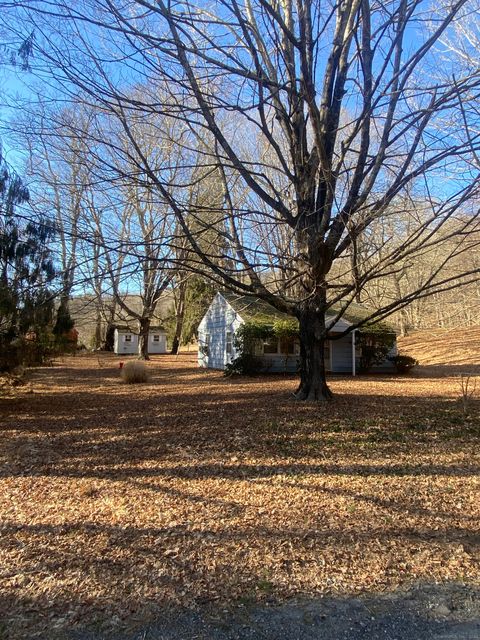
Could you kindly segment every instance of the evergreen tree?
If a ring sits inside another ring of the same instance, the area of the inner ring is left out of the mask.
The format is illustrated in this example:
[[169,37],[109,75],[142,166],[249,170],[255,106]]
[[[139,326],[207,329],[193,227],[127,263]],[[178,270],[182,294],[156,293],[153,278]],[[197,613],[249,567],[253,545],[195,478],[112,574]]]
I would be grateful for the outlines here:
[[53,228],[44,220],[33,221],[21,218],[16,212],[18,207],[28,202],[29,197],[28,190],[17,175],[12,173],[0,156],[0,348],[15,363],[15,350],[11,348],[15,339],[25,336],[29,332],[34,332],[38,337],[51,323],[53,307],[53,300],[49,287],[55,276],[55,272],[49,244],[53,236]]

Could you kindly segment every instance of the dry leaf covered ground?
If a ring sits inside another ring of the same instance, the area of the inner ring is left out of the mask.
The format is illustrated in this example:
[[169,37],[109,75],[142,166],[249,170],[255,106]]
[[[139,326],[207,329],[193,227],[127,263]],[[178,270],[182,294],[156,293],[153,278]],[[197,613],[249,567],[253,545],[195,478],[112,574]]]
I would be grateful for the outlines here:
[[111,355],[67,357],[52,367],[33,371],[32,383],[0,399],[1,476],[0,481],[0,638],[54,638],[79,627],[113,634],[154,618],[164,606],[198,606],[207,603],[282,601],[292,596],[388,592],[413,584],[457,581],[474,586],[479,578],[480,461],[478,403],[472,402],[470,417],[464,418],[458,402],[459,382],[445,367],[441,376],[426,377],[420,372],[412,376],[332,377],[331,384],[337,399],[325,406],[296,403],[291,396],[296,380],[285,376],[227,379],[219,372],[197,370],[193,355],[157,356],[149,364],[151,379],[143,385],[121,385],[117,358]]
[[465,328],[424,330],[415,332],[398,340],[400,350],[416,358],[421,364],[425,373],[425,367],[429,367],[427,372],[441,375],[468,372],[480,374],[480,327],[467,327]]

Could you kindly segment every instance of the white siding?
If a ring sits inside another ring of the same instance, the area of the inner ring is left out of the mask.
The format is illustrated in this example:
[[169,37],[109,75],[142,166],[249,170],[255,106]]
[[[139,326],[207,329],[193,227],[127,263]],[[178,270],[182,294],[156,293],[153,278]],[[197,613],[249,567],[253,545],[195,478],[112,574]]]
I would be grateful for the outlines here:
[[[138,347],[139,343],[138,339],[138,335],[132,332],[124,330],[120,330],[116,329],[114,335],[114,353],[120,355],[130,355],[138,353]],[[130,337],[130,340],[127,338]]]
[[[198,330],[198,340],[199,344],[198,361],[200,366],[210,368],[223,370],[228,361],[235,357],[235,352],[229,357],[226,352],[226,337],[227,331],[234,333],[243,322],[241,318],[219,292],[215,297],[200,324]],[[209,337],[209,343],[207,347],[207,334]]]
[[[229,357],[226,352],[226,335],[228,331],[235,332],[243,322],[242,319],[222,296],[218,292],[198,328],[198,339],[199,343],[198,360],[199,366],[223,370],[228,361],[236,356],[235,352]],[[352,373],[352,333],[330,341],[330,363],[326,362],[328,370],[334,373]],[[295,353],[288,355],[278,353],[274,354],[258,354],[264,365],[264,370],[272,373],[285,372],[297,372],[300,355]],[[341,318],[334,326],[335,331],[340,332],[348,328],[350,324]],[[374,369],[379,370],[392,370],[392,365],[388,361]],[[356,355],[357,371],[360,354],[357,349]],[[207,335],[209,339],[209,343],[207,348]]]
[[[148,342],[148,348],[149,354],[162,354],[167,352],[166,344],[166,334],[161,331],[152,330],[149,335]],[[155,340],[155,336],[158,336],[158,341]]]
[[332,340],[332,365],[331,370],[335,373],[352,373],[352,334],[348,334],[336,340]]
[[[114,353],[118,355],[138,355],[139,351],[139,335],[133,332],[121,329],[120,330],[116,329],[114,335]],[[148,341],[148,348],[149,354],[155,354],[166,353],[166,334],[162,331],[153,331],[149,334]],[[159,342],[154,341],[153,335],[159,335]],[[130,336],[131,340],[127,341],[125,336]]]

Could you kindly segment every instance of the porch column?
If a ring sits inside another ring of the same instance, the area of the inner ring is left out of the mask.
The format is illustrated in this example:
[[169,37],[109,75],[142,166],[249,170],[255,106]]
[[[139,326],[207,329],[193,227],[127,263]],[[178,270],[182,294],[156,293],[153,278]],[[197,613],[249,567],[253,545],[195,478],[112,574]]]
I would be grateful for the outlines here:
[[352,376],[356,376],[356,364],[355,353],[356,349],[355,342],[355,336],[356,330],[352,330],[352,338],[351,342],[352,346]]

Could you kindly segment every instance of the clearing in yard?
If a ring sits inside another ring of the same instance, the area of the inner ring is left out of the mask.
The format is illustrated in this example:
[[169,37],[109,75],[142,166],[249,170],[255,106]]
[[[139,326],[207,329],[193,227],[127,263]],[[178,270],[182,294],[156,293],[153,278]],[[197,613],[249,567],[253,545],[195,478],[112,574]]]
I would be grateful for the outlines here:
[[[151,376],[147,384],[127,385],[120,383],[119,358],[109,355],[71,357],[32,373],[32,386],[18,387],[0,400],[1,448],[0,509],[0,639],[125,637],[152,624],[166,611],[218,611],[220,616],[236,606],[262,620],[261,606],[291,606],[300,600],[335,599],[398,594],[411,587],[418,593],[454,584],[468,591],[470,617],[478,614],[479,536],[480,499],[478,402],[472,400],[469,417],[461,414],[458,379],[445,367],[441,373],[419,370],[411,376],[331,377],[335,402],[317,405],[297,402],[290,396],[297,383],[291,376],[227,379],[220,372],[199,370],[192,355],[158,356],[148,363]],[[440,601],[431,621],[467,610],[465,599]],[[167,637],[204,637],[198,622],[196,636],[182,630]],[[271,637],[266,633],[230,637]],[[303,620],[314,614],[303,609]]]

